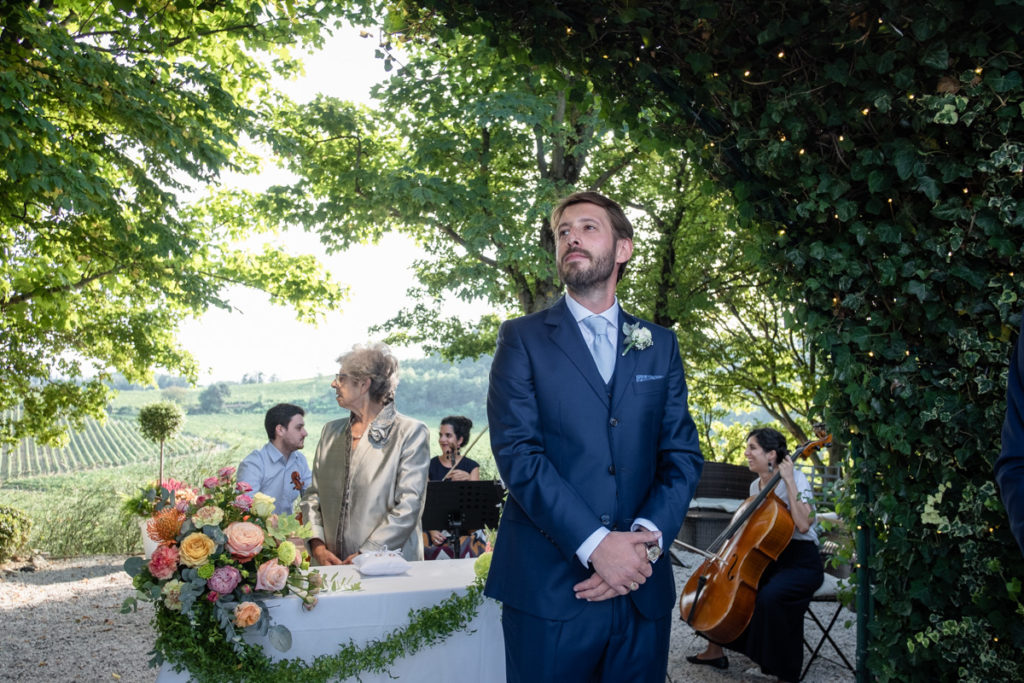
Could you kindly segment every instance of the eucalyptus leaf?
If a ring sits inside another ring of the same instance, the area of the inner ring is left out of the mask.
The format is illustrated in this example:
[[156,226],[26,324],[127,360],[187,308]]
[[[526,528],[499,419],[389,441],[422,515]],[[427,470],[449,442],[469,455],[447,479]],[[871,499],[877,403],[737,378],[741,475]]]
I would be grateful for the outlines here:
[[291,649],[292,643],[292,636],[290,631],[282,625],[275,625],[270,627],[266,635],[269,641],[273,647],[280,651],[285,652]]

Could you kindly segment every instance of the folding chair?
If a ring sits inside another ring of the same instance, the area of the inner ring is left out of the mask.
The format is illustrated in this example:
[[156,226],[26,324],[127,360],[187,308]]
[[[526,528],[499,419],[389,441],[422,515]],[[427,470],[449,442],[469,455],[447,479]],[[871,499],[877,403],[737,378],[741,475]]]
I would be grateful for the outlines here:
[[801,681],[805,678],[812,664],[818,656],[824,643],[828,641],[847,669],[854,673],[854,668],[832,637],[830,632],[837,621],[843,609],[843,605],[838,599],[839,581],[836,577],[826,573],[822,584],[812,597],[812,603],[818,602],[835,603],[835,610],[826,627],[811,608],[807,609],[807,614],[817,626],[821,633],[816,645],[812,647],[805,630],[804,644],[811,654],[800,677]]

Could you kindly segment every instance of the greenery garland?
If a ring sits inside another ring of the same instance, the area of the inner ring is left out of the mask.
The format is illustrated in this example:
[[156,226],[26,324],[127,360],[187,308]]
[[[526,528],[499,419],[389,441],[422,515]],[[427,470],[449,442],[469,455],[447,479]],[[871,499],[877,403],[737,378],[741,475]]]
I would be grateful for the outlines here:
[[351,641],[334,654],[320,656],[308,664],[300,659],[270,660],[259,645],[244,643],[240,654],[226,641],[213,615],[205,612],[213,609],[207,605],[197,605],[193,619],[158,604],[153,622],[157,635],[150,665],[158,666],[167,660],[177,672],[186,671],[197,683],[231,681],[272,680],[276,682],[310,683],[317,681],[342,680],[365,673],[384,673],[399,659],[444,641],[454,632],[466,629],[476,616],[483,599],[483,577],[478,577],[463,596],[454,593],[437,605],[409,611],[410,623],[379,640],[372,640],[361,648]]

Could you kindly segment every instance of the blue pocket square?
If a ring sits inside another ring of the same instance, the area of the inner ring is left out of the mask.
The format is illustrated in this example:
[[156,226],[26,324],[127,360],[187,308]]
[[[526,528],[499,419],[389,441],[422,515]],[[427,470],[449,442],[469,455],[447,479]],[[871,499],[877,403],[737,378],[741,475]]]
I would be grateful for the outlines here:
[[639,374],[635,376],[635,382],[639,383],[662,379],[664,378],[664,375],[651,375]]

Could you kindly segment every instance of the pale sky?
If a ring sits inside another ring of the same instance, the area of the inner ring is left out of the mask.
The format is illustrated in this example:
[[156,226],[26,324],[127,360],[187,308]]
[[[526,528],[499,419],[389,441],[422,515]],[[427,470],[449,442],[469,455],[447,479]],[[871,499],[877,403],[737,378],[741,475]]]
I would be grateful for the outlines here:
[[[289,309],[269,304],[266,294],[240,287],[228,289],[227,296],[235,311],[211,310],[201,317],[185,322],[178,339],[200,364],[200,385],[216,381],[239,381],[244,374],[262,371],[268,379],[272,374],[283,380],[305,378],[337,372],[336,358],[357,343],[370,340],[368,328],[392,317],[406,304],[406,291],[415,284],[410,265],[416,256],[416,246],[403,236],[389,235],[378,245],[360,246],[342,254],[327,255],[317,236],[296,229],[272,240],[277,244],[287,244],[289,252],[315,254],[338,282],[350,288],[349,298],[339,311],[332,311],[318,327],[300,324]],[[306,60],[307,74],[303,80],[284,87],[295,100],[307,101],[319,91],[345,100],[370,104],[369,89],[387,76],[382,61],[375,58],[376,34],[362,39],[356,29],[336,33],[324,50]],[[445,312],[478,315],[488,307],[452,302]],[[286,182],[285,176],[270,170],[255,185]],[[398,358],[422,357],[422,353],[416,348],[395,348]]]

